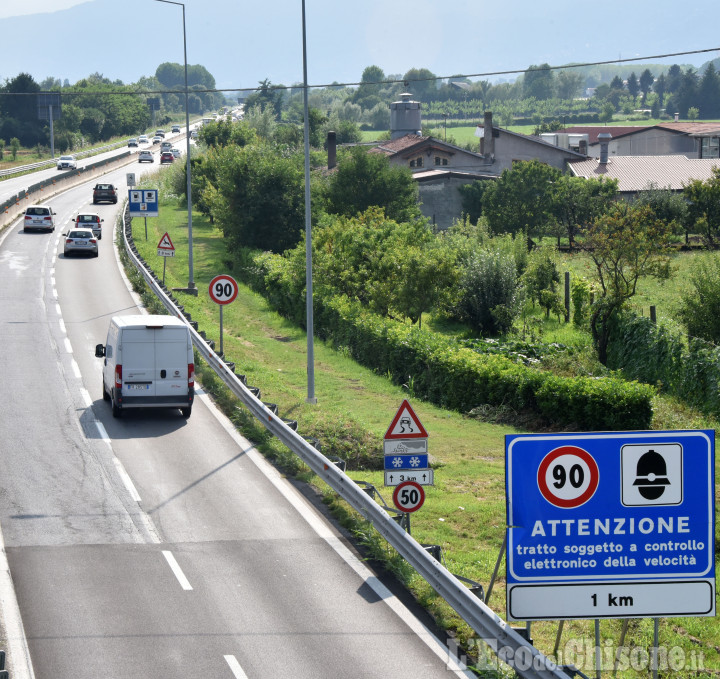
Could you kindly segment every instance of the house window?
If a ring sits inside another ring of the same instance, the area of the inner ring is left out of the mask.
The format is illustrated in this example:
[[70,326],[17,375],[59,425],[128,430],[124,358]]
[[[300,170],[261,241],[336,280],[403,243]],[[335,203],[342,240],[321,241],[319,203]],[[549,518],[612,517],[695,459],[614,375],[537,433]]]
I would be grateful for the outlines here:
[[435,166],[447,166],[448,164],[448,159],[439,156],[435,156],[434,158],[434,162]]
[[716,158],[720,157],[720,138],[716,137],[712,137],[708,138],[702,138],[701,158]]
[[415,167],[415,163],[416,164],[414,159],[412,159],[411,161],[410,159],[409,166],[411,167]]
[[416,162],[416,166],[419,167],[423,167],[423,160],[422,156],[421,156],[417,158]]

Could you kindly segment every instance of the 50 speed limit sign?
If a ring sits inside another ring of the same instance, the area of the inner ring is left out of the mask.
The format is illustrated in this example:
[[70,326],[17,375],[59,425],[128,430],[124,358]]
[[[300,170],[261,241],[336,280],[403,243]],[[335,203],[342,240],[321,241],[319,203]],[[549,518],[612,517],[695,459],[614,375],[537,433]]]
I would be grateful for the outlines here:
[[393,501],[396,507],[401,511],[408,513],[416,511],[423,505],[425,498],[425,493],[423,487],[414,481],[406,481],[399,484],[395,489],[393,493]]
[[228,304],[235,300],[238,293],[238,284],[231,276],[225,275],[218,275],[212,279],[209,285],[209,294],[213,302],[222,305]]

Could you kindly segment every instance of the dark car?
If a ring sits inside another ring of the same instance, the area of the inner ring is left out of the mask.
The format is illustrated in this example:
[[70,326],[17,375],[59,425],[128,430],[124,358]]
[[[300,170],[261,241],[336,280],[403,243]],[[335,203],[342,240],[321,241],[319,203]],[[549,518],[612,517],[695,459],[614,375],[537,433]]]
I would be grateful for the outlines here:
[[181,128],[180,127],[179,125],[173,125],[171,129],[171,132],[174,133],[179,133]]
[[175,158],[172,152],[173,151],[164,151],[163,153],[162,151],[160,158],[160,162],[161,164],[168,163],[173,163]]
[[113,184],[99,183],[95,185],[93,192],[93,205],[103,201],[117,203],[118,199],[117,195],[117,191]]

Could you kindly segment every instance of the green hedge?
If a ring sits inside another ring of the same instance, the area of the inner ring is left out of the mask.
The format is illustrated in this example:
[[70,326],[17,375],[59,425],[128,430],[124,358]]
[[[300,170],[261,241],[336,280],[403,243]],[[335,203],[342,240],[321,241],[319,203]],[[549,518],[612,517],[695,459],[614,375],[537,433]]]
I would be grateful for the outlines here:
[[657,386],[662,391],[677,397],[687,404],[713,416],[720,417],[720,349],[715,345],[693,337],[686,343],[681,336],[671,334],[665,327],[655,325],[650,319],[629,314],[622,314],[612,326],[608,354],[608,366],[623,372],[629,378]]
[[[650,427],[654,389],[648,386],[615,378],[564,378],[519,364],[503,356],[483,354],[461,346],[453,339],[369,313],[358,303],[343,297],[323,298],[317,294],[314,298],[314,329],[316,335],[346,349],[355,360],[381,374],[387,374],[399,385],[411,381],[414,394],[444,408],[467,412],[482,404],[510,407],[518,411],[531,411],[545,418],[549,424],[588,430],[616,430],[645,429]],[[244,252],[241,258],[241,276],[245,282],[265,296],[278,311],[300,325],[305,326],[305,301],[298,292],[302,288],[288,261],[270,253],[255,254]]]

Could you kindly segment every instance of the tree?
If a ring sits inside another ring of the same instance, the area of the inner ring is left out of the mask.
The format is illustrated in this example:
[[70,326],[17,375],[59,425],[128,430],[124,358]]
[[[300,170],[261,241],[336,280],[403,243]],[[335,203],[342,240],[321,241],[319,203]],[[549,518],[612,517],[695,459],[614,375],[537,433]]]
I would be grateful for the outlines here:
[[720,78],[712,62],[710,62],[707,67],[700,81],[698,88],[698,96],[697,100],[703,119],[714,119],[720,117]]
[[655,80],[653,88],[658,96],[658,107],[662,108],[664,104],[664,100],[665,94],[667,90],[667,85],[665,76],[666,75],[662,74]]
[[381,102],[380,95],[383,86],[382,84],[386,79],[384,72],[379,66],[369,66],[364,69],[361,77],[361,81],[353,97],[353,102],[359,104],[364,109],[369,109]]
[[525,72],[523,78],[523,93],[526,98],[534,98],[540,100],[547,100],[554,96],[555,85],[553,72],[548,64],[545,63],[538,66],[531,65]]
[[632,207],[625,203],[615,203],[608,213],[596,219],[587,231],[584,246],[593,263],[599,297],[592,306],[590,323],[593,340],[600,362],[606,365],[608,344],[612,320],[636,293],[638,281],[645,277],[653,277],[663,280],[670,277],[671,271],[667,251],[670,244],[671,228],[656,217],[648,206]]
[[627,88],[634,101],[635,101],[640,91],[640,86],[638,82],[637,77],[633,71],[628,78],[627,83]]
[[720,344],[720,315],[717,311],[720,307],[720,259],[716,253],[696,263],[690,274],[690,288],[682,294],[680,304],[677,312],[678,318],[685,326],[689,335],[693,337],[697,337],[716,344]]
[[302,154],[285,157],[278,154],[275,148],[268,144],[259,144],[242,147],[228,146],[219,149],[216,156],[217,197],[211,211],[218,225],[222,229],[231,251],[244,247],[261,249],[279,253],[295,245],[300,239],[304,223],[304,186]]
[[642,92],[642,98],[641,105],[644,106],[646,102],[648,94],[652,87],[654,81],[654,77],[649,69],[646,68],[640,75],[639,83],[639,87]]
[[21,146],[20,140],[16,137],[13,137],[10,141],[10,148],[12,156],[14,162],[17,158],[17,154]]
[[616,74],[610,82],[610,89],[620,90],[624,90],[625,86],[623,80]]
[[403,80],[408,83],[408,90],[413,93],[415,98],[421,101],[429,101],[433,99],[437,92],[437,79],[436,75],[426,68],[412,68],[404,74]]
[[516,233],[523,231],[530,235],[544,234],[546,225],[551,221],[552,197],[552,184],[560,178],[561,171],[537,160],[517,162],[511,169],[504,170],[500,177],[485,189],[482,199],[483,214],[487,218],[489,226],[494,233]]
[[666,223],[671,229],[673,233],[680,233],[685,232],[687,243],[688,237],[687,227],[688,223],[688,203],[683,195],[669,189],[662,189],[652,183],[650,189],[642,191],[635,202],[637,206],[649,206],[656,217]]
[[563,70],[558,73],[556,80],[557,92],[557,98],[562,99],[571,100],[577,95],[583,83],[583,78],[581,74],[574,70]]
[[688,207],[688,216],[690,225],[698,227],[701,231],[708,245],[714,247],[720,236],[720,168],[714,167],[712,171],[712,177],[706,181],[698,180],[692,180],[684,187],[683,194],[687,201]]
[[391,166],[386,157],[378,153],[371,153],[362,147],[354,147],[339,157],[337,170],[328,177],[324,186],[323,199],[325,210],[330,213],[351,217],[364,212],[370,207],[377,206],[383,208],[388,219],[400,222],[410,221],[419,218],[421,213],[418,204],[418,189],[409,169],[404,167]]
[[576,177],[568,175],[563,175],[554,182],[552,189],[552,202],[551,213],[557,223],[568,238],[570,249],[574,247],[575,237],[589,225],[596,218],[605,213],[617,195],[618,187],[618,180],[613,180]]
[[690,67],[684,73],[678,90],[676,95],[677,107],[681,117],[685,118],[688,117],[688,112],[690,108],[695,106],[698,96],[698,77],[696,71]]
[[284,96],[283,91],[279,86],[274,85],[267,79],[259,82],[260,86],[257,91],[246,98],[245,105],[246,110],[259,106],[263,110],[270,107],[276,117],[279,118],[281,114]]

